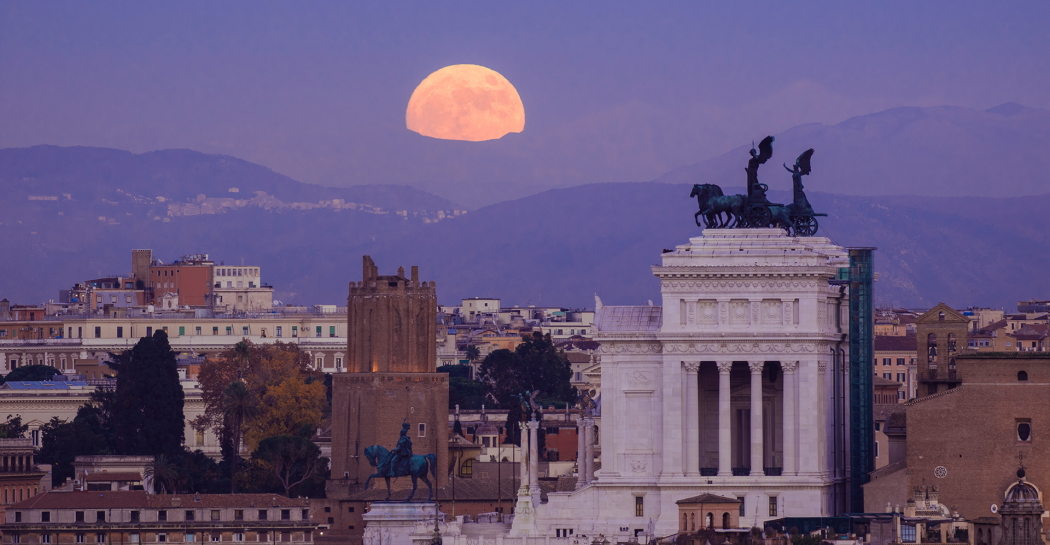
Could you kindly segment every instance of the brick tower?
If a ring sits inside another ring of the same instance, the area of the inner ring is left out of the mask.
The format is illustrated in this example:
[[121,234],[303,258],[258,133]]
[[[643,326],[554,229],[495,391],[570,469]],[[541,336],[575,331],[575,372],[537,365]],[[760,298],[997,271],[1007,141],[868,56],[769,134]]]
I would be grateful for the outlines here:
[[[396,445],[403,421],[409,424],[414,454],[434,453],[438,459],[436,488],[445,484],[447,469],[448,413],[448,374],[436,372],[436,282],[419,282],[417,267],[412,266],[410,279],[405,277],[402,267],[396,275],[382,276],[369,256],[364,256],[362,282],[350,282],[347,305],[348,327],[348,373],[333,376],[332,478],[328,486],[329,498],[360,491],[367,477],[376,471],[364,457],[364,448],[377,443],[389,449]],[[421,483],[416,499],[426,498],[426,486]],[[397,480],[399,489],[411,485],[411,479]],[[374,486],[386,486],[380,479]]]

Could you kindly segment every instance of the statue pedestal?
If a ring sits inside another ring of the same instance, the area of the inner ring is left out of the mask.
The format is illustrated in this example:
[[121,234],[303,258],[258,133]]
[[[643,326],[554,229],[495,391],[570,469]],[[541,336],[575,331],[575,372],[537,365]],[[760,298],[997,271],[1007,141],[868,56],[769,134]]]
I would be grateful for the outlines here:
[[531,536],[537,534],[535,506],[529,485],[526,484],[521,486],[518,492],[518,497],[514,512],[514,518],[511,526],[510,537],[518,537]]
[[365,522],[365,530],[363,536],[363,545],[412,545],[414,537],[425,527],[429,527],[432,535],[435,517],[443,519],[443,514],[438,512],[436,503],[430,502],[423,503],[395,502],[373,502],[370,507],[369,511],[362,516]]

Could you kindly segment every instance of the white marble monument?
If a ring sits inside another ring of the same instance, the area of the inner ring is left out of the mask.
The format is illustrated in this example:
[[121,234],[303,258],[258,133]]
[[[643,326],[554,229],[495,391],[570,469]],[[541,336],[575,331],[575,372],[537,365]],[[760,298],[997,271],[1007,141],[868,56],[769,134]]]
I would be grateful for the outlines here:
[[712,229],[662,255],[662,264],[651,269],[661,283],[662,306],[603,306],[595,315],[601,354],[602,407],[600,436],[600,466],[592,480],[587,470],[577,491],[550,493],[546,504],[533,506],[532,535],[562,535],[673,534],[679,530],[677,500],[705,493],[743,499],[740,527],[762,526],[765,521],[782,517],[829,516],[843,511],[848,490],[848,294],[844,286],[828,284],[848,263],[847,251],[823,237],[790,237],[781,229]]

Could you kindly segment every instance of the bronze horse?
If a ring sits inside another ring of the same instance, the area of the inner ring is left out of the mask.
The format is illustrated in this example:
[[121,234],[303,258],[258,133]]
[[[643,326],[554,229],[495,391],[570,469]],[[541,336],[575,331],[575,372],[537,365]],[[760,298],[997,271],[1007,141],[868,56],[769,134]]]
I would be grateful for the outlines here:
[[[411,501],[417,489],[418,484],[417,479],[421,479],[427,484],[429,491],[427,502],[433,498],[433,487],[431,482],[427,477],[428,468],[436,482],[436,457],[433,453],[424,455],[414,455],[409,459],[408,470],[406,474],[396,476],[411,476],[413,485],[412,491],[404,501]],[[389,455],[389,451],[381,445],[372,445],[364,449],[364,453],[371,467],[378,467],[379,462]],[[381,477],[385,478],[388,493],[386,498],[389,502],[391,493],[390,482],[391,476],[375,473],[367,478],[364,489],[367,490],[370,482],[374,477]]]
[[[694,218],[697,226],[705,226],[709,228],[721,228],[730,226],[731,222],[733,226],[742,226],[743,221],[742,216],[746,198],[742,195],[725,196],[719,186],[714,184],[695,184],[689,196],[697,198],[699,209]],[[704,215],[704,224],[702,225],[700,219]],[[722,220],[722,214],[727,216]]]

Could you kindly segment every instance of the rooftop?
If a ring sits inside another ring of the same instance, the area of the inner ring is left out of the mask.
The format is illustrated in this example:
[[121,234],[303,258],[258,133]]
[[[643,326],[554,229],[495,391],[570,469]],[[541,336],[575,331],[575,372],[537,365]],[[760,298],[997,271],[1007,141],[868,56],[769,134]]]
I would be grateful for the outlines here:
[[916,337],[912,336],[874,336],[874,351],[906,351],[913,352],[917,350],[917,344]]
[[645,305],[647,306],[604,306],[596,315],[594,324],[599,331],[649,331],[658,332],[662,324],[662,306]]
[[290,499],[276,494],[202,494],[198,495],[186,494],[167,495],[149,494],[144,491],[93,491],[61,492],[49,491],[18,503],[8,505],[7,509],[77,509],[168,508],[175,507],[192,508],[267,507],[305,507],[309,505],[309,500]]
[[725,497],[707,493],[676,501],[676,504],[714,504],[718,503],[733,504],[741,504],[740,500],[733,498]]

